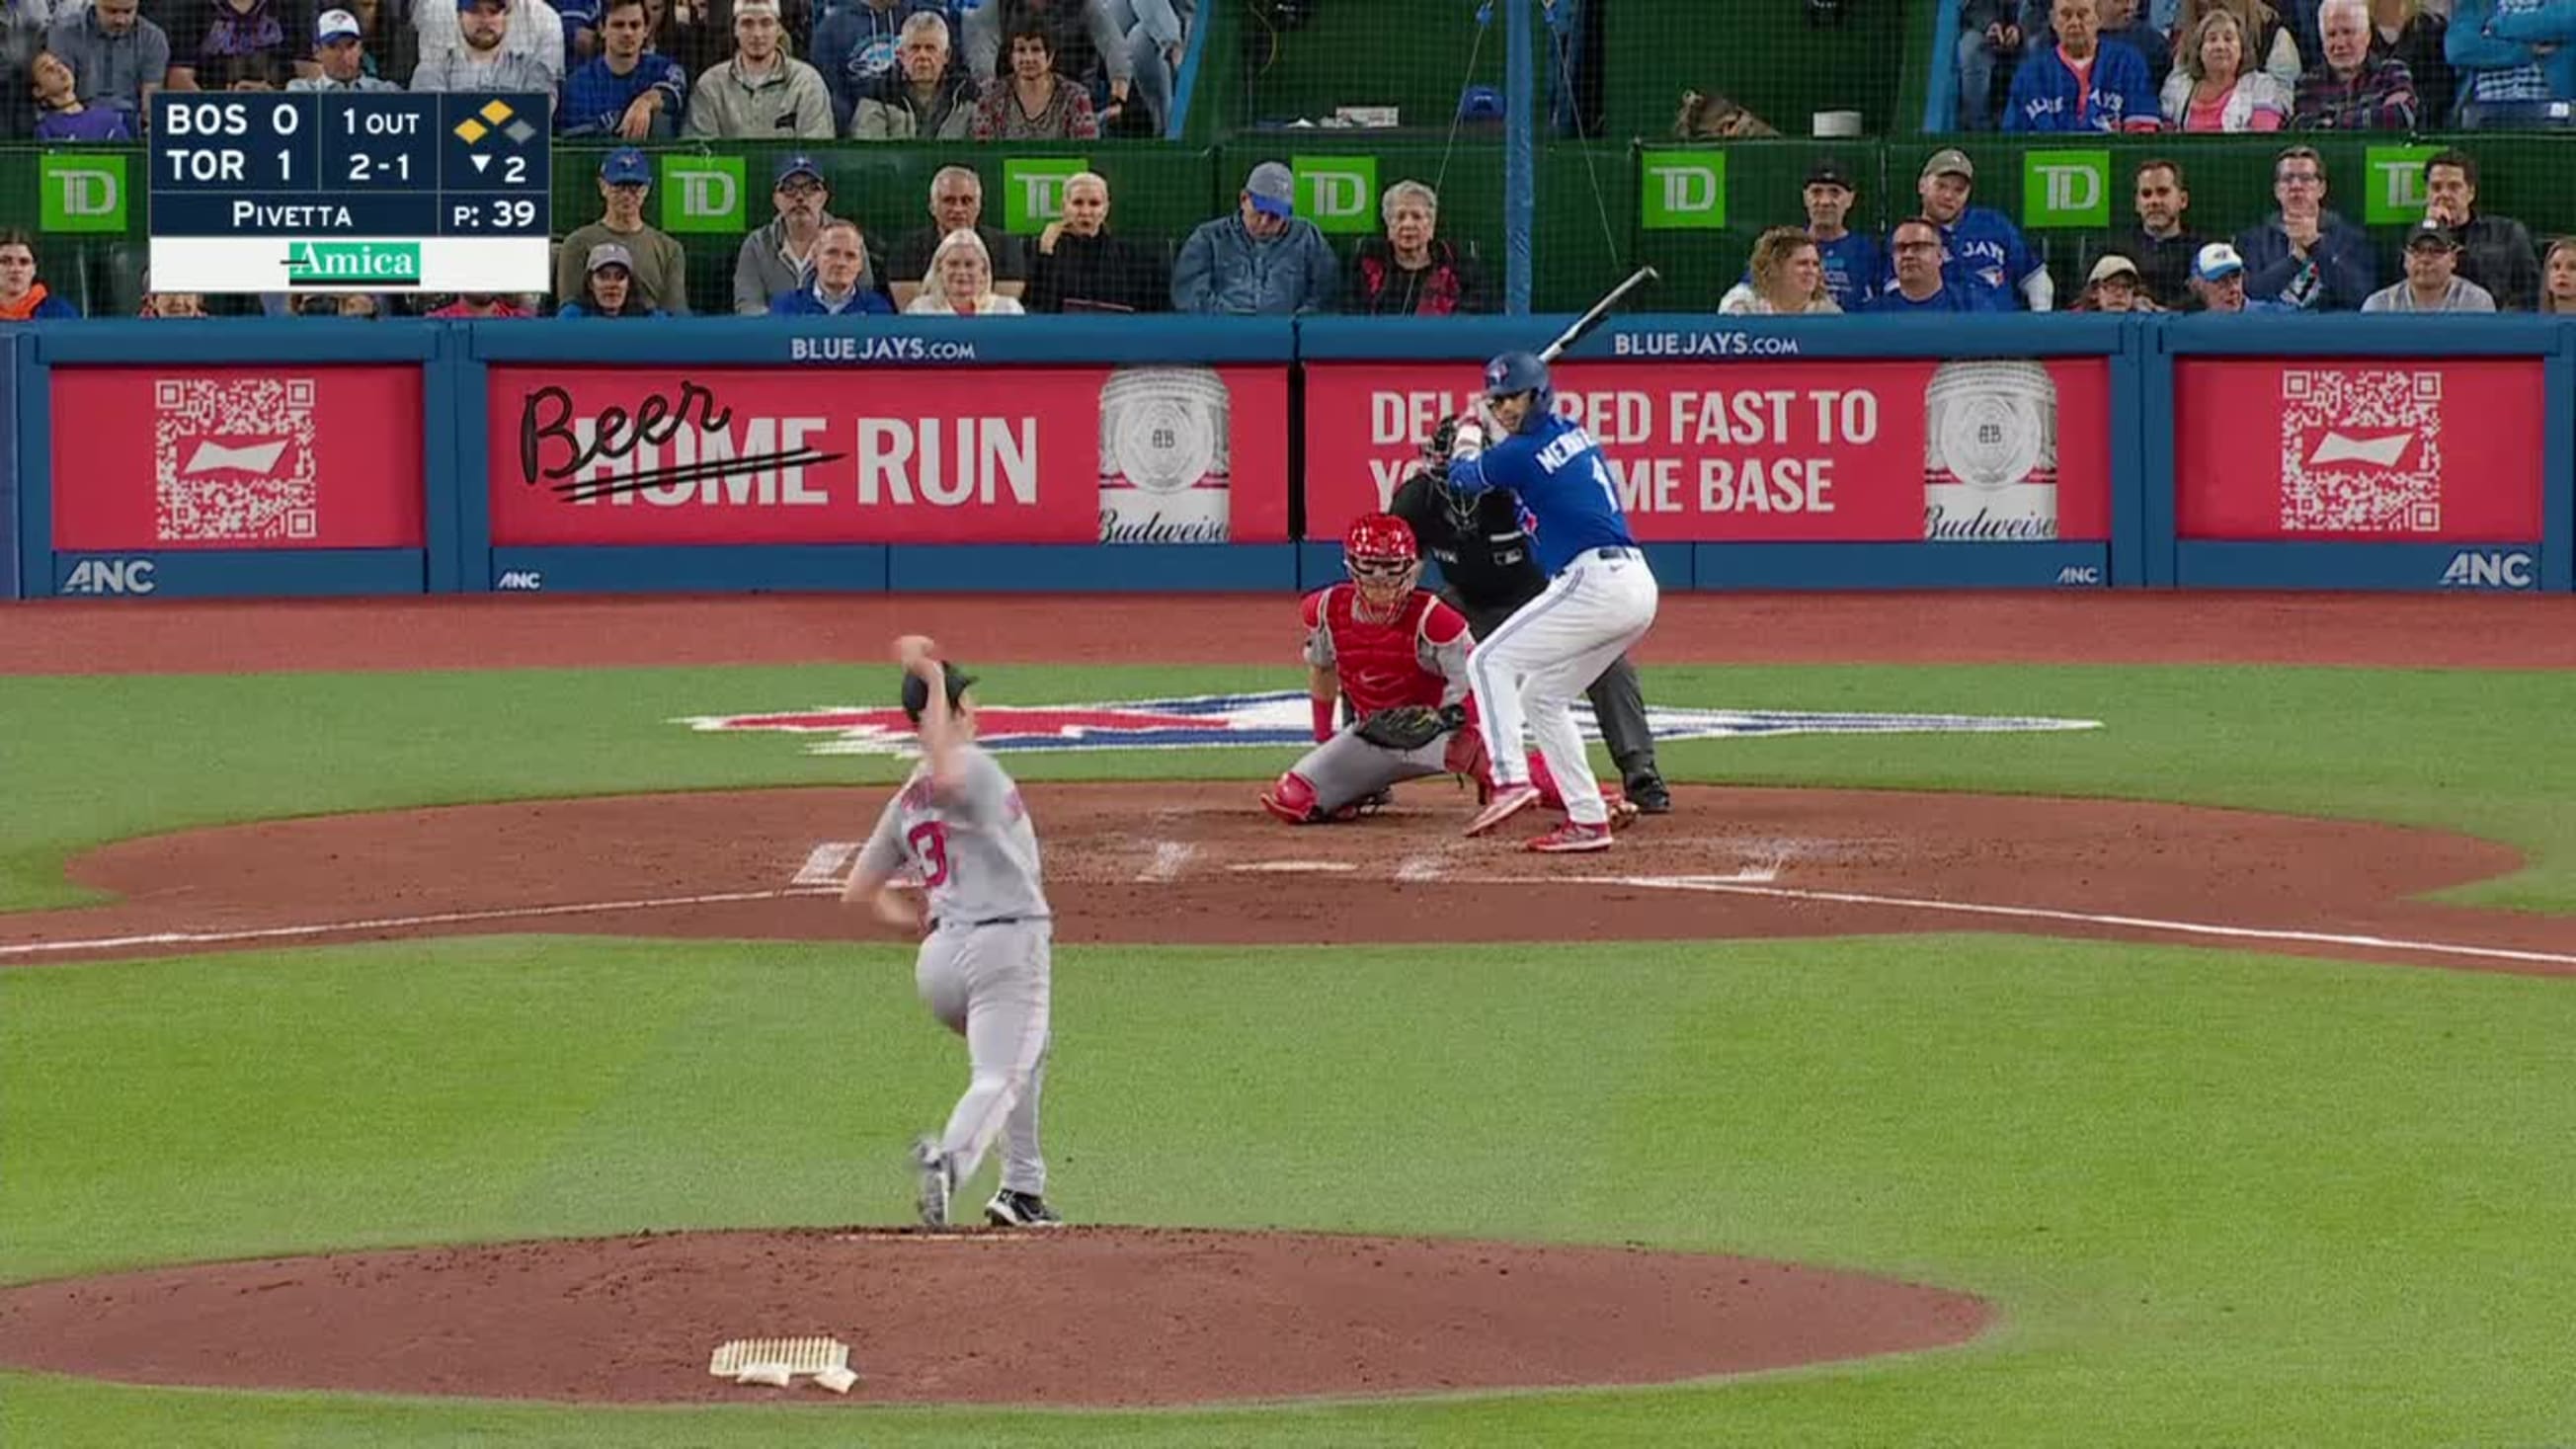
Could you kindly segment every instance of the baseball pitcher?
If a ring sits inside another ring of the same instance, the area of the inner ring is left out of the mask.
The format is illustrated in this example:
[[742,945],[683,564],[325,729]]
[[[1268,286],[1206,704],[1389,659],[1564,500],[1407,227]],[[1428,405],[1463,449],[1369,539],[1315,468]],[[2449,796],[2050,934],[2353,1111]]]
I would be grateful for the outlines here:
[[[1542,592],[1548,580],[1537,565],[1516,497],[1500,490],[1464,496],[1448,486],[1448,464],[1457,418],[1446,419],[1425,446],[1418,468],[1395,490],[1388,510],[1410,525],[1423,553],[1439,563],[1444,583],[1440,596],[1464,615],[1473,636],[1490,638],[1511,615]],[[1585,690],[1612,761],[1623,777],[1625,798],[1645,814],[1663,814],[1671,810],[1671,794],[1660,774],[1638,671],[1624,652]]]
[[[1417,584],[1422,567],[1412,531],[1397,517],[1377,513],[1356,519],[1345,535],[1347,581],[1311,593],[1301,603],[1316,747],[1259,797],[1266,811],[1294,825],[1349,820],[1384,803],[1394,783],[1447,773],[1475,781],[1480,802],[1490,795],[1492,776],[1482,737],[1474,725],[1466,666],[1474,640],[1462,615]],[[1559,805],[1551,778],[1536,769],[1542,804]],[[1336,728],[1337,705],[1348,700],[1352,724]]]
[[[887,924],[926,932],[916,959],[916,989],[937,1020],[966,1040],[972,1076],[941,1134],[915,1143],[920,1219],[932,1228],[948,1226],[953,1195],[973,1176],[998,1136],[1004,1147],[999,1189],[984,1211],[996,1226],[1047,1227],[1061,1222],[1044,1198],[1046,1168],[1039,1143],[1039,1103],[1051,1037],[1051,908],[1042,888],[1039,848],[1021,793],[994,758],[974,743],[973,679],[953,664],[937,661],[929,638],[905,635],[895,647],[904,671],[900,702],[920,737],[923,758],[884,809],[842,895],[849,904],[867,903]],[[918,872],[926,899],[927,915],[890,883],[908,863]]]

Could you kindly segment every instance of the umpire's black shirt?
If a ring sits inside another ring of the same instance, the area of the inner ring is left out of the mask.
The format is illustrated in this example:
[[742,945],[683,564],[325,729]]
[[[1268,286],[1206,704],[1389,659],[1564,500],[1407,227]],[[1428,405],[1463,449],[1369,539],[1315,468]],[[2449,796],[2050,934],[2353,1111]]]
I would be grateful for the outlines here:
[[[1530,552],[1530,541],[1521,524],[1517,498],[1506,490],[1485,490],[1466,500],[1435,484],[1427,473],[1416,469],[1394,493],[1388,510],[1411,526],[1421,551],[1439,563],[1445,582],[1464,608],[1473,614],[1514,608],[1543,592],[1547,581]],[[1463,516],[1452,508],[1453,500],[1469,505]]]

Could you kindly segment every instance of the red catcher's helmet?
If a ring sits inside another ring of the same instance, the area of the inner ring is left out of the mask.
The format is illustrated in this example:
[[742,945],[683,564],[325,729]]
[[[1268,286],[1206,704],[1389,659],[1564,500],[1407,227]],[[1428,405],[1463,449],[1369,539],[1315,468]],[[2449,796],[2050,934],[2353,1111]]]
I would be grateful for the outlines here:
[[1345,536],[1345,567],[1364,599],[1380,609],[1391,607],[1411,592],[1420,574],[1420,559],[1413,531],[1404,520],[1389,513],[1364,514],[1352,523]]

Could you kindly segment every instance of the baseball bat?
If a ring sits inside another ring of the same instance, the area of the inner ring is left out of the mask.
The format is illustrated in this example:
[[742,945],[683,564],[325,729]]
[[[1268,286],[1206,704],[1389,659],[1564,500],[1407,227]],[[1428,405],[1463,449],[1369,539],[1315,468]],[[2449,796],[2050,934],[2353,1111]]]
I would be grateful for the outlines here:
[[1629,293],[1648,281],[1659,279],[1659,273],[1650,264],[1640,267],[1620,284],[1597,302],[1538,354],[1541,361],[1552,364],[1561,354],[1596,328],[1608,315],[1614,306]]

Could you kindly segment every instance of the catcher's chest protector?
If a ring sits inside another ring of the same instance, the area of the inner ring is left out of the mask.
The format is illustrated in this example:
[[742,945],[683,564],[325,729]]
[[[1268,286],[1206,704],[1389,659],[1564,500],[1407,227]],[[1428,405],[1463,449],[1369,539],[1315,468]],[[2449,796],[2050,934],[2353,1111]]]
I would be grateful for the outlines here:
[[1392,622],[1363,621],[1357,614],[1358,594],[1353,585],[1335,585],[1326,596],[1322,619],[1331,636],[1341,687],[1358,716],[1410,704],[1437,707],[1445,691],[1445,680],[1422,663],[1422,630],[1425,617],[1439,603],[1435,596],[1417,588]]

